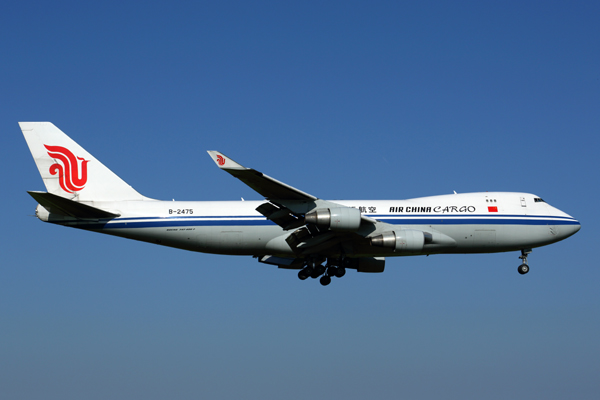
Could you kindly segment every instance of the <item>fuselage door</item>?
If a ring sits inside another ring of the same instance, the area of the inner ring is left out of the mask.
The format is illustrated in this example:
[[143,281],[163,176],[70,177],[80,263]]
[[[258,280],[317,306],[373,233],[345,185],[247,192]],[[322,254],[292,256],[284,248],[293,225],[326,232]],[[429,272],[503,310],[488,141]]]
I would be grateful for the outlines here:
[[524,207],[528,206],[526,204],[526,202],[525,197],[520,197],[521,206]]

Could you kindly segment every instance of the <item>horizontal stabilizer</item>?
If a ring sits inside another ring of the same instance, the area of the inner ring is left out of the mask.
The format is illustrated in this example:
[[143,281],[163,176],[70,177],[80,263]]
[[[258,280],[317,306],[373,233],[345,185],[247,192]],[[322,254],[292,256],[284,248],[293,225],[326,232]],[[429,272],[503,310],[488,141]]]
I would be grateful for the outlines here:
[[27,191],[36,201],[50,212],[53,213],[76,218],[111,219],[121,215],[112,213],[87,205],[74,201],[65,198],[51,193],[43,192]]

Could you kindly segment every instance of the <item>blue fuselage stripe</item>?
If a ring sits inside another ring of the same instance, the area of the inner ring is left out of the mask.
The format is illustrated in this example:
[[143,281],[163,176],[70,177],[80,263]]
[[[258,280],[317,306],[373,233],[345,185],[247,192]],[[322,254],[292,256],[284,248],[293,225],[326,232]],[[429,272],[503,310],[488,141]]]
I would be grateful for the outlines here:
[[[579,222],[573,219],[563,217],[541,216],[523,216],[519,217],[498,215],[493,217],[486,216],[482,217],[472,216],[466,217],[456,216],[434,217],[429,216],[417,217],[380,217],[376,219],[382,222],[394,225],[579,225]],[[251,216],[225,216],[223,217],[179,217],[119,218],[108,222],[103,228],[108,229],[162,227],[205,226],[264,226],[275,225],[272,221]]]

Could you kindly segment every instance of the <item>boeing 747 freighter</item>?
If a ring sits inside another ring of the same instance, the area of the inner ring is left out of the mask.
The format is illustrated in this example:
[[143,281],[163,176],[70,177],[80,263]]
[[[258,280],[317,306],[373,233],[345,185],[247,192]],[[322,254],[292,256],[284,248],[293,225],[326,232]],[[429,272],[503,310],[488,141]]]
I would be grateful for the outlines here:
[[323,286],[330,284],[332,277],[342,277],[348,268],[362,272],[384,272],[385,257],[459,253],[485,253],[519,251],[521,262],[518,268],[520,275],[529,272],[527,258],[532,249],[560,241],[578,232],[581,224],[568,214],[551,206],[537,195],[525,193],[490,192],[444,195],[403,200],[324,200],[279,181],[253,169],[244,167],[218,151],[208,152],[219,168],[237,178],[264,197],[264,201],[158,201],[140,194],[50,122],[21,122],[20,126],[46,187],[47,192],[33,191],[27,192],[39,203],[35,213],[41,221],[183,249],[207,253],[254,256],[260,262],[286,269],[297,269],[299,279],[318,278]]

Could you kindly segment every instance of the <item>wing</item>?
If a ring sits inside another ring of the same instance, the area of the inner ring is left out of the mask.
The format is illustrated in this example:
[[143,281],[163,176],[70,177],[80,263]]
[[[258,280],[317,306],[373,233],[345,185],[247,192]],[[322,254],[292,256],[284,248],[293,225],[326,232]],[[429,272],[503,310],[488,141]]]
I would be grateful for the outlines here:
[[219,167],[245,183],[268,200],[255,209],[260,213],[287,231],[269,242],[269,247],[274,253],[270,255],[258,255],[258,260],[263,263],[278,265],[281,268],[298,269],[303,268],[298,277],[303,279],[317,271],[316,275],[324,274],[325,268],[319,264],[327,259],[327,267],[334,265],[333,271],[327,270],[327,276],[320,282],[325,285],[329,282],[335,267],[356,269],[360,272],[383,272],[385,261],[384,255],[398,253],[408,254],[421,252],[425,244],[452,247],[456,245],[455,241],[442,233],[431,230],[425,231],[407,229],[364,216],[359,209],[321,199],[279,181],[253,169],[246,168],[216,150],[208,152]]
[[286,234],[284,240],[297,257],[302,257],[332,253],[332,247],[349,246],[352,242],[365,240],[365,236],[376,230],[377,221],[362,215],[358,209],[323,200],[277,180],[258,171],[243,166],[218,151],[207,151],[220,169],[224,170],[240,180],[266,198],[268,202],[261,204],[256,210],[267,218],[286,230],[296,229],[291,234]]
[[269,200],[275,199],[284,200],[307,200],[312,201],[317,200],[317,198],[298,189],[292,187],[271,177],[253,169],[244,167],[218,151],[207,151],[219,168],[229,173],[243,182],[257,192]]

